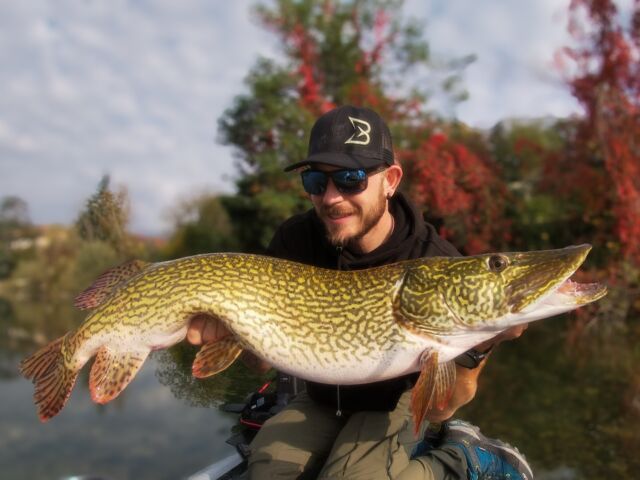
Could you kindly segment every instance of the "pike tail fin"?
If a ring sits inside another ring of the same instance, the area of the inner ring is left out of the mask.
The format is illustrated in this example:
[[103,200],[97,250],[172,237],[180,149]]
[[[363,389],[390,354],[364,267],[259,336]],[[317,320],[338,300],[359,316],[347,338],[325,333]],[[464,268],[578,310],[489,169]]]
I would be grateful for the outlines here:
[[215,342],[205,344],[198,352],[192,366],[192,373],[197,378],[205,378],[216,374],[226,369],[235,361],[242,351],[242,348],[233,335],[229,335]]
[[20,367],[21,373],[35,384],[34,399],[38,409],[40,419],[43,423],[59,413],[66,403],[74,386],[78,373],[66,367],[61,350],[64,336],[45,346],[29,357],[22,361]]
[[456,369],[455,364],[452,360],[444,363],[438,363],[438,356],[437,352],[427,352],[421,360],[421,372],[412,392],[411,405],[413,416],[415,432],[416,436],[429,409],[435,407],[441,410],[445,408],[453,392],[456,376]]

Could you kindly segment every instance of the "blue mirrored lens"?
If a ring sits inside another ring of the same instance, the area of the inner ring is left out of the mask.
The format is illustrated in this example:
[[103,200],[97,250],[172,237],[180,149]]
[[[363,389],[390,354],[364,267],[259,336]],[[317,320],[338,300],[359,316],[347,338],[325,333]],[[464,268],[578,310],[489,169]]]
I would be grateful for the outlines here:
[[361,169],[357,170],[343,170],[334,172],[333,171],[331,175],[332,179],[338,188],[343,187],[349,188],[356,187],[360,186],[362,182],[367,181],[367,175],[365,171]]
[[352,170],[341,170],[330,172],[325,172],[313,170],[305,170],[301,174],[303,185],[306,192],[313,195],[322,195],[326,190],[329,176],[340,193],[351,194],[362,192],[367,188],[367,172],[363,169],[354,169]]
[[326,190],[328,178],[325,172],[318,171],[312,170],[306,170],[301,173],[301,176],[304,190],[308,193],[314,195],[319,195],[323,194]]

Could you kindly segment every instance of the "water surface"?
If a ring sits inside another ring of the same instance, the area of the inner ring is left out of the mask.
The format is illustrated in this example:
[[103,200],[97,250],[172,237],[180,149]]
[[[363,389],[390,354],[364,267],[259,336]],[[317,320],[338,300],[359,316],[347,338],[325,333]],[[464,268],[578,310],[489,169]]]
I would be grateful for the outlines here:
[[98,475],[114,479],[172,479],[183,478],[231,452],[233,448],[224,443],[236,420],[235,416],[224,413],[214,406],[204,407],[194,406],[184,398],[176,398],[170,386],[161,384],[155,372],[161,367],[157,358],[151,357],[135,379],[115,401],[103,406],[92,403],[88,392],[86,375],[81,375],[69,401],[60,414],[44,424],[39,421],[32,401],[33,385],[20,377],[1,379],[0,426],[0,479],[60,479],[76,475]]
[[[238,401],[261,384],[263,379],[251,374],[241,365],[234,365],[223,374],[204,381],[192,378],[189,372],[195,349],[183,345],[154,353],[134,380],[116,400],[104,406],[91,403],[87,385],[88,368],[84,368],[68,403],[61,413],[45,424],[39,422],[32,399],[33,385],[18,375],[18,363],[26,354],[35,350],[34,340],[54,339],[66,330],[69,317],[56,326],[57,311],[53,309],[46,321],[31,308],[25,308],[29,315],[10,314],[0,321],[0,479],[56,479],[92,474],[116,480],[184,478],[232,451],[224,442],[236,420],[235,416],[222,413],[217,406],[228,401]],[[458,414],[478,425],[487,436],[498,437],[519,447],[531,462],[538,479],[557,480],[616,478],[640,478],[640,369],[640,321],[618,325],[603,323],[604,329],[570,347],[571,322],[564,317],[533,324],[522,338],[499,346],[493,354],[481,378],[477,398]]]

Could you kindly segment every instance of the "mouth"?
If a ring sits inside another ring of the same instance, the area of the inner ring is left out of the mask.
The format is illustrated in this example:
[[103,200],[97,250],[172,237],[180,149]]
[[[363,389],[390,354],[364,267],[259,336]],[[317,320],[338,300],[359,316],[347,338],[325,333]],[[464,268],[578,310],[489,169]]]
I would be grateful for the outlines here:
[[345,221],[351,217],[352,216],[354,215],[350,214],[345,214],[343,215],[328,215],[327,218],[330,221],[336,223],[340,223]]
[[564,311],[573,309],[596,301],[603,297],[607,294],[607,286],[599,283],[579,283],[570,279],[566,279],[537,301],[523,309],[520,313],[525,314],[534,312],[538,310],[559,310]]
[[331,209],[324,212],[324,217],[330,222],[338,224],[343,223],[347,221],[354,216],[356,212],[352,211],[340,210],[335,209]]
[[537,310],[553,310],[561,313],[595,301],[603,297],[607,292],[606,286],[598,283],[579,283],[571,278],[584,262],[592,246],[586,244],[554,250],[520,253],[515,259],[525,270],[522,276],[512,284],[514,295],[510,304],[512,313],[531,314]]
[[555,297],[563,299],[565,303],[570,303],[576,305],[580,305],[593,302],[605,296],[607,292],[607,288],[605,285],[597,283],[579,283],[570,279],[567,279],[559,285],[555,292]]

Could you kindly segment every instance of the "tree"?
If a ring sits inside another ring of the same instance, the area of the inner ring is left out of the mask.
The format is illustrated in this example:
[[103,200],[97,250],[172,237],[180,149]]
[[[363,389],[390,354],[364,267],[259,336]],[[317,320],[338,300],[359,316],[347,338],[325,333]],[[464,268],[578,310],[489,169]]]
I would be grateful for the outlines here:
[[17,240],[32,240],[35,235],[35,232],[29,216],[27,203],[22,199],[16,196],[5,196],[0,203],[0,279],[7,278],[15,268],[17,260],[13,242]]
[[[419,169],[412,152],[428,141],[431,132],[447,128],[427,107],[429,92],[423,86],[427,73],[434,70],[421,24],[403,19],[400,0],[346,1],[279,0],[268,6],[258,6],[257,13],[262,22],[281,38],[286,61],[282,66],[262,58],[247,78],[248,93],[237,97],[219,122],[221,141],[235,146],[239,161],[238,195],[221,199],[229,212],[242,248],[253,252],[264,249],[276,226],[287,217],[309,207],[297,179],[282,172],[284,166],[305,156],[308,133],[315,118],[335,106],[350,103],[373,108],[389,122],[396,144],[397,155],[411,169]],[[445,85],[452,102],[461,100],[465,95],[456,81],[458,74],[474,57],[467,57],[447,63]],[[469,154],[465,165],[481,170],[486,163]],[[455,183],[454,192],[473,197],[477,194]],[[486,195],[481,191],[475,204],[482,208]],[[472,238],[477,232],[465,231],[461,239]],[[455,224],[456,218],[444,218],[444,223]],[[407,191],[415,191],[407,180]],[[453,132],[449,144],[455,143]],[[434,196],[424,195],[424,201]]]
[[258,252],[263,250],[271,237],[276,225],[293,213],[304,209],[304,195],[294,178],[282,172],[282,167],[292,159],[301,158],[305,153],[305,131],[312,121],[310,114],[299,106],[295,82],[286,70],[267,60],[261,60],[246,80],[251,93],[236,98],[233,105],[220,120],[219,127],[223,141],[237,148],[239,175],[236,195],[221,199],[231,218],[242,250]]
[[20,233],[20,230],[30,227],[31,223],[29,216],[27,203],[19,197],[15,196],[5,196],[0,203],[0,238],[3,240]]
[[[609,252],[601,263],[600,277],[608,283],[609,293],[599,304],[596,312],[579,311],[569,330],[568,341],[581,355],[581,359],[590,359],[593,366],[604,369],[609,378],[622,379],[627,391],[624,397],[637,399],[640,383],[635,366],[640,360],[640,352],[637,348],[640,331],[635,327],[640,311],[638,296],[640,289],[640,132],[640,0],[634,0],[629,23],[625,24],[612,0],[571,0],[569,29],[577,45],[562,50],[559,57],[560,65],[565,68],[567,82],[573,94],[583,107],[585,115],[571,122],[566,139],[566,151],[563,157],[550,158],[547,165],[550,181],[547,186],[570,202],[577,197],[582,205],[581,223],[589,225],[589,236],[595,238],[599,252]],[[622,445],[621,452],[639,448],[640,436],[629,433],[628,421],[621,417],[618,428],[612,428],[612,445]],[[630,469],[623,464],[616,476],[628,476],[638,468],[632,464]],[[635,412],[629,407],[629,421]]]
[[76,222],[76,227],[81,239],[88,241],[102,241],[107,243],[120,254],[124,253],[131,247],[127,233],[127,226],[129,218],[129,208],[127,194],[124,188],[114,193],[109,187],[110,179],[108,175],[104,175],[100,181],[96,192],[88,199],[84,209],[80,213]]
[[560,65],[565,69],[570,90],[584,108],[585,116],[575,123],[568,136],[568,147],[564,159],[551,158],[548,167],[548,176],[554,180],[548,185],[556,192],[563,192],[565,197],[580,196],[585,208],[583,216],[599,232],[615,232],[618,241],[613,246],[608,238],[601,238],[602,244],[616,250],[621,257],[640,265],[640,193],[640,0],[634,0],[629,26],[623,26],[613,0],[572,0],[570,8],[570,31],[577,43],[576,47],[563,49],[559,56]]
[[487,152],[481,153],[474,151],[462,142],[455,140],[456,130],[451,129],[452,136],[442,132],[425,133],[425,139],[414,149],[404,149],[400,151],[401,158],[407,166],[409,191],[413,199],[426,210],[428,217],[434,224],[441,223],[440,234],[461,248],[465,253],[474,254],[500,248],[510,240],[509,226],[504,216],[505,200],[507,196],[507,191],[493,160]]
[[[503,120],[493,127],[488,138],[491,155],[501,168],[501,175],[508,191],[509,202],[505,205],[504,214],[510,226],[510,236],[507,247],[518,250],[559,248],[576,242],[576,232],[581,230],[580,217],[573,219],[567,218],[566,202],[576,199],[571,197],[558,206],[558,196],[540,186],[546,179],[546,162],[551,158],[555,159],[563,157],[568,122],[564,120],[539,119],[522,121],[516,120]],[[576,206],[575,212],[579,212],[581,206]]]
[[167,249],[167,257],[172,258],[202,253],[232,251],[236,249],[236,244],[230,219],[227,211],[224,207],[219,196],[208,194],[200,194],[181,203],[172,215],[174,227]]

